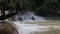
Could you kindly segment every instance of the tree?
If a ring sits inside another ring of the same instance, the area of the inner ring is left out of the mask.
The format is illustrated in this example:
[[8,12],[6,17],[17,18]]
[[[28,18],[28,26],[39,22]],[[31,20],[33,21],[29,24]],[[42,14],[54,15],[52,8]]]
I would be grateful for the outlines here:
[[[31,10],[40,15],[41,16],[47,16],[53,14],[51,15],[55,15],[55,16],[60,14],[60,9],[59,11],[60,7],[60,0],[0,0],[0,8],[2,16],[1,14],[0,19],[1,20],[3,20],[8,17],[11,17],[9,15],[11,15],[11,16],[17,14],[19,12],[17,11],[22,12],[22,10],[26,10],[24,11],[29,10]],[[7,15],[9,16],[5,15],[5,12],[6,10],[12,13],[9,14]],[[14,14],[13,11],[15,10],[16,10]],[[11,9],[12,9],[12,10],[11,11]],[[3,18],[4,19],[2,19],[2,18]]]

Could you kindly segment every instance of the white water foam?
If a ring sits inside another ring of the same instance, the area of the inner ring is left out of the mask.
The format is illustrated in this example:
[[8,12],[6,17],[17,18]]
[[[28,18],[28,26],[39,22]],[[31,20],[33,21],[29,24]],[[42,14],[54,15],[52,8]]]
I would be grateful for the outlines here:
[[18,22],[12,22],[16,25],[17,31],[18,29],[19,34],[28,34],[36,32],[43,32],[47,31],[51,28],[59,28],[60,26],[54,26],[50,25],[42,26],[35,24],[26,24]]
[[34,14],[36,13],[29,11],[26,12],[22,14],[23,13],[18,13],[18,15],[16,15],[11,18],[11,20],[20,21],[31,21],[34,20],[36,21],[40,20],[38,21],[47,20],[45,18],[37,15]]

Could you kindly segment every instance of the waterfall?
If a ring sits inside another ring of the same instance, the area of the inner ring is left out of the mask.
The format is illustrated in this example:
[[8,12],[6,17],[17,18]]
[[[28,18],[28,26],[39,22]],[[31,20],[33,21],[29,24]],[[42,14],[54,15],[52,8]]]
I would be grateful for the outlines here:
[[45,18],[37,15],[32,11],[25,11],[27,12],[20,13],[20,11],[17,15],[13,16],[16,18],[14,18],[15,22],[16,20],[21,21],[28,21],[37,20],[41,21],[39,20],[45,20]]

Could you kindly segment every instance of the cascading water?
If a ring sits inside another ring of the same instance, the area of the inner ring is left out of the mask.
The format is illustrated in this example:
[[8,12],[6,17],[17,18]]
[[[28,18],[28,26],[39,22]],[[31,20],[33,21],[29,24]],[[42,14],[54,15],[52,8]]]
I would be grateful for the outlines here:
[[[46,33],[47,32],[51,30],[57,29],[59,29],[60,27],[60,26],[53,25],[55,26],[51,25],[45,25],[43,26],[39,25],[40,21],[44,21],[47,20],[43,17],[37,15],[32,11],[33,12],[29,11],[24,12],[23,10],[23,13],[20,13],[20,12],[16,15],[11,18],[11,20],[18,21],[16,22],[12,22],[15,24],[19,34],[41,34],[41,32],[44,34]],[[44,24],[49,24],[47,23],[41,23]],[[37,32],[39,33],[34,33]],[[49,19],[51,19],[50,17]],[[48,32],[47,34],[49,34]],[[19,21],[21,22],[18,22]],[[27,23],[28,23],[28,24],[27,25]],[[52,28],[53,29],[51,29],[51,28]],[[56,31],[57,30],[55,30],[55,31]],[[44,32],[45,32],[45,33],[44,33]]]
[[16,14],[14,17],[11,18],[15,18],[11,20],[20,21],[30,21],[34,20],[38,21],[36,20],[42,21],[40,20],[45,20],[45,18],[37,15],[35,15],[35,13],[31,11],[27,11],[22,13],[19,12],[17,16]]
[[[41,23],[41,24],[45,24],[45,25],[42,26],[38,24],[40,23],[40,21],[42,21],[42,20],[44,21],[44,20],[47,20],[44,17],[42,17],[35,14],[34,12],[31,12],[31,11],[26,11],[26,12],[21,13],[19,12],[17,15],[13,16],[11,19],[11,20],[17,21],[17,22],[11,22],[14,23],[16,25],[16,28],[18,31],[19,34],[41,34],[41,31],[44,34],[46,33],[49,34],[49,33],[47,33],[48,31],[53,30],[56,31],[55,29],[57,29],[60,30],[60,26],[52,25],[52,24],[50,25],[50,24],[49,25],[46,25],[46,24],[48,24],[48,22],[45,23]],[[38,33],[35,33],[35,32],[38,32]],[[18,21],[20,21],[19,23]],[[48,18],[51,19],[51,18]],[[27,21],[25,22],[25,21]],[[51,28],[53,28],[51,29]],[[34,21],[33,21],[34,20]],[[33,21],[33,22],[32,22]],[[27,23],[28,23],[28,24]],[[56,24],[56,23],[55,23]],[[45,33],[44,33],[45,32]],[[53,33],[53,32],[52,32]],[[54,32],[55,33],[55,32]],[[60,34],[60,33],[59,34]]]
[[[38,24],[27,24],[26,22],[13,22],[16,25],[16,28],[17,29],[19,34],[34,34],[35,33],[35,34],[41,34],[42,33],[42,34],[49,34],[51,33],[54,34],[54,33],[58,33],[58,31],[57,30],[59,30],[59,32],[60,32],[60,26],[57,25],[38,25]],[[31,23],[31,22],[30,22]],[[34,23],[35,23],[35,22]],[[46,23],[47,24],[47,23]],[[56,31],[56,32],[55,32]],[[36,32],[37,32],[37,33]],[[49,32],[49,33],[48,33]],[[60,34],[60,33],[59,34]]]

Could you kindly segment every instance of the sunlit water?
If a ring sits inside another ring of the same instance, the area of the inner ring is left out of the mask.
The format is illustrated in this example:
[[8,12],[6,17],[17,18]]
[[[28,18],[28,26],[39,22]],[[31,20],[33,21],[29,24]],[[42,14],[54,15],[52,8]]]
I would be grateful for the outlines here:
[[[60,26],[56,26],[56,25],[45,25],[45,26],[41,26],[37,24],[28,24],[26,22],[24,23],[24,22],[13,22],[16,25],[16,27],[19,33],[19,34],[32,34],[36,32],[45,32],[51,30],[57,29],[60,30],[59,28],[60,28]],[[38,34],[38,33],[36,33],[36,34]],[[40,34],[40,33],[39,33]],[[48,33],[47,34],[48,34]]]

